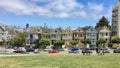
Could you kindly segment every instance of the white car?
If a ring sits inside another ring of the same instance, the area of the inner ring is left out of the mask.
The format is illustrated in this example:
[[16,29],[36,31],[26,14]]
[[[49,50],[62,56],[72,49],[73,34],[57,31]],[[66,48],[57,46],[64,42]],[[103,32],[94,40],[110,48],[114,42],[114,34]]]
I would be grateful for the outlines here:
[[43,49],[43,51],[48,52],[52,50],[51,48],[45,48],[47,49]]

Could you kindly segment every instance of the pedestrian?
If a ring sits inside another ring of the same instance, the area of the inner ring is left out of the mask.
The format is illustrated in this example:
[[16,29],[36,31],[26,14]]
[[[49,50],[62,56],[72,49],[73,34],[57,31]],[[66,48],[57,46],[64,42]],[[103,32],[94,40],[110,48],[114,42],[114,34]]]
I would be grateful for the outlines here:
[[104,50],[100,49],[99,55],[104,55]]
[[97,47],[96,49],[96,54],[100,53],[99,52],[99,49]]

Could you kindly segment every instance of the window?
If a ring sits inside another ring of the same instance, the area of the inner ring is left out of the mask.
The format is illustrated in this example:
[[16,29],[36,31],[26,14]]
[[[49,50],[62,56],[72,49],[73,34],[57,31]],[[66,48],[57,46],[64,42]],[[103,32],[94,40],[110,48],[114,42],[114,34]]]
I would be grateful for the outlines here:
[[107,41],[109,39],[104,39]]
[[80,37],[82,37],[82,34],[80,34]]
[[89,34],[86,35],[89,36]]
[[108,33],[106,33],[106,36],[108,36]]

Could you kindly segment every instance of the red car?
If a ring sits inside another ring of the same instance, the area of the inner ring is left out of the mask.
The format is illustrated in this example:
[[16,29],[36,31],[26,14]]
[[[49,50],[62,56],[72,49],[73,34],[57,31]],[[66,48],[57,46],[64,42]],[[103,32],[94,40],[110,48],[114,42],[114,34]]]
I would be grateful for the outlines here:
[[49,51],[49,53],[58,53],[60,52],[56,50],[53,50]]
[[17,53],[23,53],[25,51],[21,50],[19,50],[19,49],[12,52]]

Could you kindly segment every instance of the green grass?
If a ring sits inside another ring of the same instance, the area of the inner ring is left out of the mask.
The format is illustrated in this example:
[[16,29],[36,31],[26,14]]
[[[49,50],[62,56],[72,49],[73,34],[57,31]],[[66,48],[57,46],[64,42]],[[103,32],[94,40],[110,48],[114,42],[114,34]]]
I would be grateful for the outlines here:
[[31,56],[27,56],[11,57],[0,57],[0,68],[120,68],[120,54],[107,54],[103,56],[93,55],[89,56],[85,56],[76,54],[46,54],[48,55],[43,55]]

